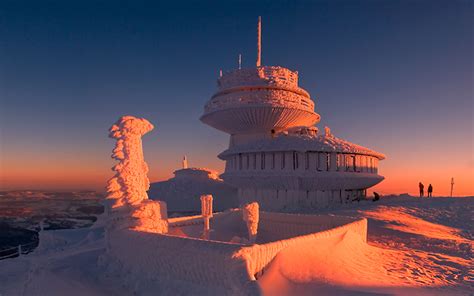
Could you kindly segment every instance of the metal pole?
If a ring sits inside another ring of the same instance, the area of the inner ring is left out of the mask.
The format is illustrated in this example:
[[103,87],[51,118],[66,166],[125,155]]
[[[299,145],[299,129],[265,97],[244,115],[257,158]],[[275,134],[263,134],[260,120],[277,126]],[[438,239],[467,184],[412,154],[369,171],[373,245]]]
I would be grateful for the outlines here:
[[261,16],[259,16],[258,19],[257,36],[257,54],[256,67],[260,67],[261,65]]
[[451,178],[451,188],[450,197],[454,196],[453,195],[454,180],[454,178]]

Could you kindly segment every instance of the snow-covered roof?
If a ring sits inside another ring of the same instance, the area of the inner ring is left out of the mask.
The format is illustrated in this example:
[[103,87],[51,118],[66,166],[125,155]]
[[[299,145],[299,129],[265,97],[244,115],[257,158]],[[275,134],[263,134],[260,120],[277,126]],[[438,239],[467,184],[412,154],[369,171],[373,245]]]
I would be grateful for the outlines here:
[[212,179],[216,180],[220,180],[218,176],[219,176],[219,172],[210,169],[204,168],[184,168],[186,169],[181,169],[174,171],[175,177],[203,177]]
[[281,151],[297,151],[304,152],[308,151],[327,152],[333,152],[357,154],[367,155],[376,157],[381,160],[385,158],[385,155],[370,149],[347,141],[336,137],[332,135],[311,135],[281,134],[275,138],[258,140],[254,142],[244,144],[231,147],[220,154],[218,158],[225,159],[227,156],[239,153],[264,152]]

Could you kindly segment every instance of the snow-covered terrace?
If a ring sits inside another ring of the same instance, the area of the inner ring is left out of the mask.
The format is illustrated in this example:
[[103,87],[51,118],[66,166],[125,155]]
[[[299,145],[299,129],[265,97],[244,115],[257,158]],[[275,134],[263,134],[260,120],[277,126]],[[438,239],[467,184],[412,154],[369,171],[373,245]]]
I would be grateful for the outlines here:
[[[199,238],[203,228],[203,218],[197,216],[169,219],[169,233],[164,235],[130,230],[111,234],[110,241],[112,260],[116,262],[116,266],[124,272],[130,280],[137,281],[139,277],[159,281],[164,285],[172,280],[175,285],[177,279],[194,285],[200,289],[212,289],[201,291],[207,293],[215,293],[220,291],[224,294],[248,295],[260,294],[256,280],[265,270],[267,266],[280,251],[287,248],[313,248],[331,241],[338,241],[349,231],[365,242],[367,234],[367,220],[331,215],[301,215],[265,212],[260,212],[259,226],[256,244],[249,244],[246,240],[246,230],[240,210],[230,210],[225,212],[215,214],[211,221],[211,232],[209,240]],[[133,257],[130,253],[130,244],[134,247]]]

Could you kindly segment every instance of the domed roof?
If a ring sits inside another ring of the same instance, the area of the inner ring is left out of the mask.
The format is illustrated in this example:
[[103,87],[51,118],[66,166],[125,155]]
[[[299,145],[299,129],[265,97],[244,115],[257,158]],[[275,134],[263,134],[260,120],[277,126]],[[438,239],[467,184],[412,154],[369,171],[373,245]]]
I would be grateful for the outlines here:
[[304,152],[308,151],[325,152],[334,152],[352,154],[356,154],[372,156],[376,157],[381,160],[385,159],[385,155],[370,149],[347,141],[336,137],[332,135],[319,135],[297,134],[287,134],[281,133],[274,138],[268,138],[245,144],[234,146],[221,153],[218,158],[224,159],[231,155],[239,153],[265,152],[288,151],[295,151]]

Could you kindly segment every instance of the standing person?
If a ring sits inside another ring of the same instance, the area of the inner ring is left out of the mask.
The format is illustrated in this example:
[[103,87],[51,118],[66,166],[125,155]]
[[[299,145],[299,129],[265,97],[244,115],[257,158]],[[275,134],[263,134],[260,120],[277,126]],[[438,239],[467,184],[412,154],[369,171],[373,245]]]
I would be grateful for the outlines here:
[[428,197],[432,197],[432,194],[433,188],[431,184],[429,184],[428,191]]
[[424,195],[424,187],[423,183],[419,182],[419,187],[420,197],[423,197]]

